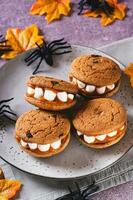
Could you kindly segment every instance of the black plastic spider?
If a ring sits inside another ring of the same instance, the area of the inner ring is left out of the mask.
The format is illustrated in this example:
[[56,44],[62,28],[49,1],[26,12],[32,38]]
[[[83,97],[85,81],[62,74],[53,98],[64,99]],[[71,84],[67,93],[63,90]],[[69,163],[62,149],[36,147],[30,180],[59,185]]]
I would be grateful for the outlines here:
[[7,39],[6,41],[2,35],[0,35],[0,57],[5,53],[11,51],[12,50],[10,46],[8,45],[6,45]]
[[[43,44],[40,45],[36,44],[37,45],[37,49],[36,49],[31,53],[24,59],[27,64],[28,67],[30,65],[38,59],[40,58],[40,60],[33,73],[34,74],[36,74],[43,59],[44,59],[49,66],[52,66],[53,64],[53,55],[59,55],[68,53],[72,52],[71,47],[66,41],[65,42],[63,37],[62,39],[51,41],[53,42],[48,43],[44,41],[43,40]],[[64,49],[67,49],[65,52]]]
[[74,190],[73,192],[69,186],[68,188],[70,193],[62,197],[55,199],[58,200],[89,200],[89,195],[97,191],[99,187],[100,186],[95,185],[95,182],[94,182],[90,185],[86,186],[88,187],[82,191],[81,190],[77,182],[75,182],[76,188],[75,192]]
[[11,99],[1,100],[0,103],[0,118],[3,118],[4,117],[10,120],[15,121],[17,121],[11,117],[14,117],[16,118],[17,115],[15,114],[9,105],[5,104],[6,103],[7,103],[13,100],[15,98],[9,98]]
[[101,10],[108,16],[109,16],[113,13],[114,9],[112,6],[110,6],[106,0],[81,0],[78,5],[79,5],[79,13],[78,13],[79,15],[82,14],[83,11],[86,10],[91,9],[91,11],[96,11]]

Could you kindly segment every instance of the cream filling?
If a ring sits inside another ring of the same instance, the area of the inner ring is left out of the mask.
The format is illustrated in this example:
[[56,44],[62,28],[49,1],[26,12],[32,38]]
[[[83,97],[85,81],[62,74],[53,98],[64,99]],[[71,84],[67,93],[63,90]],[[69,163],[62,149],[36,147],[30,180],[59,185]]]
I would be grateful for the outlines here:
[[[105,137],[113,137],[117,135],[119,133],[117,132],[119,131],[115,130],[109,133],[95,136],[89,136],[84,134],[79,131],[77,131],[77,135],[80,137],[81,136],[83,136],[85,142],[87,142],[89,144],[93,143],[96,141],[94,140],[103,141],[107,138]],[[124,124],[119,130],[121,131],[124,130],[125,126]]]
[[56,96],[61,102],[67,102],[69,100],[73,100],[74,98],[74,94],[72,94],[65,92],[57,92],[57,93],[49,89],[44,89],[37,87],[36,86],[34,90],[32,87],[28,87],[27,90],[27,94],[32,95],[34,95],[34,98],[39,99],[41,97],[42,97],[46,100],[51,101],[51,102],[55,100]]
[[86,84],[79,80],[74,77],[73,77],[72,81],[75,85],[76,83],[78,87],[79,88],[86,91],[86,92],[91,93],[97,92],[99,94],[103,94],[107,91],[105,90],[108,89],[110,91],[114,89],[116,85],[115,84],[115,83],[110,85],[99,87],[93,86],[95,85],[90,85]]
[[50,144],[42,144],[32,143],[28,143],[24,141],[23,141],[21,138],[20,143],[24,148],[29,147],[29,149],[34,150],[38,149],[42,152],[46,152],[49,151],[49,150],[51,147],[55,150],[60,148],[61,144],[61,139],[60,139],[57,141]]

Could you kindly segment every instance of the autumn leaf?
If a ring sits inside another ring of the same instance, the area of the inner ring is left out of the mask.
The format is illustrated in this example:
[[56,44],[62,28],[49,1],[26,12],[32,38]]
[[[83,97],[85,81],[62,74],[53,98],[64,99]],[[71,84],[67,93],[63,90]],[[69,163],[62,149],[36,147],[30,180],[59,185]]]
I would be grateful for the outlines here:
[[14,180],[1,179],[0,182],[0,200],[7,200],[12,198],[15,197],[16,193],[20,190],[21,185],[20,181]]
[[30,26],[25,28],[26,29],[22,30],[18,28],[9,28],[6,33],[6,38],[7,42],[6,45],[9,45],[12,49],[12,51],[6,53],[1,57],[5,59],[9,59],[13,58],[19,54],[25,51],[33,48],[36,47],[36,43],[40,44],[44,41],[41,40],[45,38],[44,37],[40,35],[39,36],[39,31],[36,25],[34,24]]
[[30,14],[35,15],[35,14],[42,15],[46,14],[46,19],[48,23],[52,22],[54,20],[60,19],[61,15],[67,16],[69,13],[71,9],[70,4],[70,0],[36,0],[36,1],[32,6],[30,10]]
[[90,17],[101,17],[101,24],[102,26],[106,26],[112,23],[116,20],[119,19],[119,20],[123,20],[125,18],[126,14],[126,4],[124,3],[118,3],[118,0],[107,0],[108,3],[111,7],[115,8],[114,9],[113,13],[108,16],[101,10],[97,11],[93,11],[89,10],[84,13],[85,16]]
[[0,200],[10,200],[8,198],[0,195]]
[[133,87],[133,63],[128,63],[130,64],[126,67],[124,71],[126,75],[128,75],[130,79],[131,86]]

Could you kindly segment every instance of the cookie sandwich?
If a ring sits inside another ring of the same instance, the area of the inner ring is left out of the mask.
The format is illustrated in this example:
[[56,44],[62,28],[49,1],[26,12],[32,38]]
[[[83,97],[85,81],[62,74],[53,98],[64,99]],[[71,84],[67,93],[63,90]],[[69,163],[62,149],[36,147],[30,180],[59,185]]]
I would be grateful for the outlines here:
[[42,109],[49,110],[53,110],[55,111],[62,110],[70,108],[76,104],[76,100],[75,95],[77,94],[78,90],[77,86],[66,81],[60,80],[54,78],[42,76],[31,76],[27,82],[27,88],[26,97],[26,101],[27,101],[31,104]]
[[76,130],[76,135],[79,140],[83,144],[89,147],[100,149],[108,147],[113,145],[120,141],[122,139],[126,132],[127,126],[127,118],[126,111],[122,104],[115,100],[114,100],[107,98],[100,98],[92,100],[91,100],[80,110],[76,114],[73,119],[73,124]]
[[121,71],[117,63],[110,59],[109,58],[98,55],[86,55],[78,57],[72,62],[69,77],[69,78],[71,82],[78,86],[79,90],[79,93],[89,97],[91,98],[100,97],[107,97],[111,96],[118,91],[120,83],[121,73]]
[[52,156],[61,152],[65,149],[69,142],[70,138],[70,123],[68,119],[67,119],[65,115],[58,113],[49,112],[41,110],[37,109],[39,110],[31,110],[27,112],[26,112],[19,117],[16,123],[15,132],[15,137],[21,148],[26,152],[33,156],[38,157],[48,157]]

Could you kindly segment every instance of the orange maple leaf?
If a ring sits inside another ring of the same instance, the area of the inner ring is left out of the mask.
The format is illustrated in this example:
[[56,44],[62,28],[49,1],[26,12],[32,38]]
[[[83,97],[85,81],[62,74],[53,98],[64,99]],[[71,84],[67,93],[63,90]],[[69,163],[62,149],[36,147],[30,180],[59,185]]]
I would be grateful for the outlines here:
[[46,19],[48,23],[52,22],[52,21],[60,18],[61,16],[62,15],[67,16],[69,13],[71,9],[70,4],[70,0],[36,0],[36,1],[32,6],[30,10],[30,14],[35,15],[35,14],[42,15],[46,14]]
[[130,79],[131,86],[133,87],[133,63],[128,63],[130,64],[126,67],[124,71],[126,75],[128,75]]
[[40,44],[44,41],[41,40],[45,38],[44,37],[40,35],[39,36],[39,31],[36,25],[34,24],[32,25],[27,27],[23,30],[22,30],[18,28],[9,28],[6,33],[6,37],[7,43],[5,44],[11,46],[12,51],[6,53],[1,57],[5,59],[10,59],[15,57],[17,55],[25,51],[33,48],[36,47],[36,43]]
[[125,18],[126,14],[126,4],[124,3],[118,3],[118,0],[107,0],[108,4],[114,8],[114,9],[113,13],[109,16],[108,16],[101,10],[97,11],[93,11],[89,10],[84,13],[85,16],[90,17],[99,17],[100,15],[101,19],[101,22],[102,26],[106,26],[112,23],[117,19],[122,20]]
[[16,193],[20,190],[21,184],[21,182],[16,180],[1,179],[0,182],[0,200],[7,200],[12,198],[15,197]]

